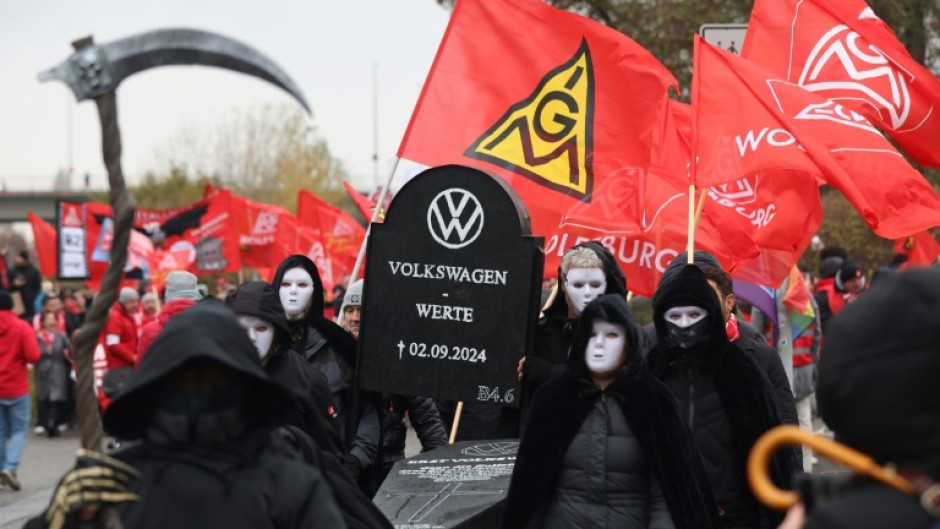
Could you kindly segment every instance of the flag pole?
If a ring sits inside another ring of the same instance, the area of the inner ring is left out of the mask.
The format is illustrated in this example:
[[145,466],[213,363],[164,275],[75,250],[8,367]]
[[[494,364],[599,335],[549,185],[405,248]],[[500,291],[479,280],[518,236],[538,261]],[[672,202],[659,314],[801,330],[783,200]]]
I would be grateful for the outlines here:
[[151,292],[155,298],[158,312],[162,309],[162,305],[158,290],[155,284],[151,283]]
[[449,444],[454,444],[464,404],[463,401],[459,401],[456,408],[455,413],[454,419],[452,427],[449,438]]
[[364,260],[368,240],[371,234],[372,225],[377,221],[379,213],[382,208],[390,186],[400,161],[400,158],[396,157],[395,163],[379,196],[370,221],[363,241],[347,286],[356,280]]
[[701,219],[703,212],[708,189],[705,188],[700,191],[699,202],[695,212],[694,223],[693,229],[697,229]]
[[694,264],[694,259],[693,255],[694,251],[695,214],[695,184],[691,183],[689,187],[689,199],[688,232],[687,255],[688,253],[687,262],[689,264]]

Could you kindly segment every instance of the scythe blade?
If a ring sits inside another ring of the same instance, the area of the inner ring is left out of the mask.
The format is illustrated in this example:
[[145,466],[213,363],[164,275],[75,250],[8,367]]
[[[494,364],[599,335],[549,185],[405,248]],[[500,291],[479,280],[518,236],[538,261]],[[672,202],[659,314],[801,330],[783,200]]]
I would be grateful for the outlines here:
[[176,65],[195,65],[212,66],[243,73],[265,80],[286,91],[310,113],[310,109],[303,94],[294,82],[277,64],[255,49],[231,38],[211,32],[189,29],[161,29],[135,35],[103,44],[86,47],[77,51],[61,64],[39,74],[39,81],[58,80],[65,82],[72,90],[78,100],[93,99],[115,90],[123,80],[138,72],[161,66]]

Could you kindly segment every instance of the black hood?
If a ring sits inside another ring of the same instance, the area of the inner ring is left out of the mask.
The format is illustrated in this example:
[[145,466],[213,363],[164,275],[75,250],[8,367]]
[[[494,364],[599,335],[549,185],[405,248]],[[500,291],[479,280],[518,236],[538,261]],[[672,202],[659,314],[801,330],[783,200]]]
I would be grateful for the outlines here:
[[280,263],[276,271],[274,278],[271,283],[277,293],[284,276],[288,270],[299,267],[307,271],[311,276],[314,282],[315,289],[311,301],[311,307],[307,314],[306,319],[308,322],[314,320],[323,318],[324,304],[324,298],[323,285],[316,264],[310,259],[304,255],[296,254],[290,256]]
[[[688,263],[688,257],[686,251],[677,255],[669,264],[661,276],[658,288],[661,288],[680,272]],[[717,258],[708,252],[703,250],[695,250],[693,253],[693,264],[699,267],[710,266],[723,270],[721,263]]]
[[627,340],[631,351],[628,362],[624,367],[611,387],[634,379],[643,368],[645,352],[641,343],[643,333],[641,328],[636,321],[624,297],[617,294],[606,294],[590,302],[579,317],[568,360],[568,373],[580,379],[590,380],[590,374],[587,367],[584,352],[590,337],[593,321],[598,320],[623,325],[627,332]]
[[295,412],[293,396],[285,389],[273,383],[262,368],[255,348],[231,311],[219,301],[207,300],[195,305],[171,319],[154,341],[136,372],[108,408],[103,421],[105,430],[114,437],[131,440],[142,437],[156,408],[166,379],[175,372],[194,360],[206,360],[217,363],[241,375],[249,386],[247,390],[260,413],[246,416],[249,426],[256,430],[286,424]]
[[940,326],[937,319],[940,308],[940,270],[924,268],[898,272],[883,279],[856,302],[849,305],[832,320],[820,358],[817,398],[821,415],[826,422],[845,442],[880,461],[914,466],[940,481],[940,338]]
[[[672,308],[680,306],[695,306],[707,309],[709,321],[709,338],[707,344],[707,351],[716,355],[729,344],[718,298],[715,292],[698,266],[687,264],[663,277],[653,297],[654,323],[657,334],[657,347],[667,353],[676,354],[680,351],[670,351],[668,345],[665,312]],[[687,257],[682,255],[683,260]]]
[[[314,280],[315,291],[312,298],[311,307],[305,319],[297,321],[289,321],[288,325],[294,345],[303,343],[306,338],[307,328],[312,326],[324,336],[329,342],[334,351],[342,356],[352,365],[356,365],[356,358],[357,344],[350,334],[332,321],[327,319],[323,315],[324,306],[323,287],[316,265],[308,257],[297,254],[286,258],[278,267],[272,285],[276,295],[281,282],[287,271],[293,268],[300,267],[307,271]],[[276,296],[281,313],[285,314],[280,303],[280,297]]]
[[[596,241],[589,241],[572,247],[572,249],[579,248],[586,248],[592,250],[598,257],[603,265],[607,283],[606,294],[617,294],[625,299],[627,294],[627,280],[615,257],[600,243]],[[546,314],[556,317],[567,318],[568,312],[568,306],[561,285],[564,279],[560,266],[558,272],[558,291],[550,306],[545,310]]]
[[280,303],[276,289],[270,284],[259,281],[242,283],[237,289],[226,298],[225,304],[237,314],[255,317],[273,324],[276,330],[279,343],[289,343],[290,337],[288,322]]

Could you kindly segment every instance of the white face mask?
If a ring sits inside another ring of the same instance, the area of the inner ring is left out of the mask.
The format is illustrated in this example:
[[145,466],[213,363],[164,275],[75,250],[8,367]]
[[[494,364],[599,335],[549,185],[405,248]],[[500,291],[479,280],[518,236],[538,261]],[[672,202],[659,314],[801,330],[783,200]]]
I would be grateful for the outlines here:
[[567,302],[575,315],[579,315],[590,302],[605,293],[607,287],[606,276],[603,269],[598,268],[573,268],[568,271],[565,278],[564,288]]
[[310,274],[302,268],[297,267],[289,270],[285,273],[279,286],[279,296],[282,305],[288,318],[292,320],[300,319],[309,307],[311,299],[314,293],[314,283]]
[[274,337],[274,327],[271,323],[253,316],[239,315],[238,320],[240,324],[246,331],[252,343],[258,351],[259,357],[263,359],[269,353]]
[[609,376],[617,371],[622,367],[625,355],[626,338],[626,328],[622,325],[599,320],[595,320],[592,325],[591,333],[584,353],[587,366],[592,375],[599,377]]
[[700,307],[692,306],[679,306],[670,309],[665,312],[665,318],[666,322],[670,323],[682,329],[688,328],[708,316],[708,311]]

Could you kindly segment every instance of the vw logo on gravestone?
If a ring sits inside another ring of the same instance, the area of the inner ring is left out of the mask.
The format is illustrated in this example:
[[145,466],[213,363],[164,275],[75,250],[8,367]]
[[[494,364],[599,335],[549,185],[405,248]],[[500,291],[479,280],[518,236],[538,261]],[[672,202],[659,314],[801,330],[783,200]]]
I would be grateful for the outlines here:
[[484,221],[484,212],[479,200],[469,191],[459,188],[451,188],[438,193],[431,202],[427,215],[428,228],[434,240],[445,247],[451,249],[459,249],[467,246],[476,240],[482,232]]

